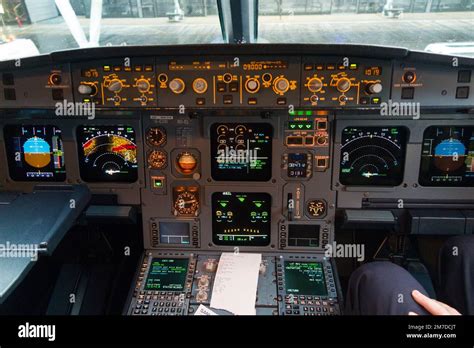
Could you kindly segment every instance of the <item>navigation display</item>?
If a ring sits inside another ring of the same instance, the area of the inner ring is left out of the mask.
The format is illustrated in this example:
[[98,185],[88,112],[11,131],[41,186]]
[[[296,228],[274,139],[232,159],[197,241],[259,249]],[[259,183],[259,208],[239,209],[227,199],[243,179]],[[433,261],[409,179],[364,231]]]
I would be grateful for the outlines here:
[[211,126],[211,174],[213,179],[219,181],[267,181],[271,179],[272,171],[272,145],[273,129],[271,125],[263,123],[216,123]]
[[161,258],[153,258],[151,262],[150,269],[145,286],[145,290],[172,291],[181,291],[184,289],[189,260],[187,259]]
[[431,126],[425,130],[423,139],[419,183],[424,186],[474,186],[474,127],[450,126]]
[[284,261],[285,277],[285,285],[287,294],[320,296],[327,296],[327,291],[324,274],[323,267],[320,262],[302,262]]
[[340,173],[339,179],[342,184],[347,185],[372,186],[397,186],[401,184],[403,180],[404,165],[407,139],[407,129],[403,127],[347,127],[342,131]]
[[212,194],[213,230],[213,241],[215,245],[256,246],[265,246],[270,243],[271,223],[271,196],[266,193],[216,192]]
[[5,125],[4,131],[10,176],[12,180],[19,181],[64,181],[66,177],[64,158],[63,145],[61,137],[61,130],[55,126],[47,125]]
[[81,178],[85,181],[90,182],[135,182],[138,177],[137,148],[135,138],[135,132],[132,127],[124,126],[82,126],[77,129],[77,135]]

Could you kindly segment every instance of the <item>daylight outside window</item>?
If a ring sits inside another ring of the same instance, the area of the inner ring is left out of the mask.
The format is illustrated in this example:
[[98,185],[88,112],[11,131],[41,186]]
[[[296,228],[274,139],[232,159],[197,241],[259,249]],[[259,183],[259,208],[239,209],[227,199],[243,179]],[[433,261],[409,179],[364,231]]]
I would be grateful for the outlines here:
[[[0,60],[90,46],[154,45],[223,43],[217,4],[216,0],[0,0]],[[259,0],[258,5],[258,43],[363,44],[404,47],[408,49],[469,56],[474,56],[474,0]]]

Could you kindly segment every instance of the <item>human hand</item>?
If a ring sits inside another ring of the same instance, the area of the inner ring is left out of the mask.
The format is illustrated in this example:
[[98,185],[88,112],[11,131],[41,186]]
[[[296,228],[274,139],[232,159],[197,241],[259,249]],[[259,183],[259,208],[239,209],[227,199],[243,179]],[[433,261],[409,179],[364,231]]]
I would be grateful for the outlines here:
[[[424,295],[420,292],[416,290],[412,290],[412,296],[417,303],[427,310],[430,314],[435,315],[461,315],[457,310],[439,301],[430,298]],[[418,315],[417,313],[413,312],[409,312],[408,315]]]

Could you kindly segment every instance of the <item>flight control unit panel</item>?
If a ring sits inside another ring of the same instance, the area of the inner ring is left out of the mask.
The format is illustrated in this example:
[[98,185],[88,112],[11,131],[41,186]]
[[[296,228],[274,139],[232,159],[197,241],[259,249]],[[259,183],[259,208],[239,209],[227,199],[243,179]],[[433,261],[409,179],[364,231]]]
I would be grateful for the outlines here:
[[[425,207],[428,201],[453,208],[468,233],[473,233],[474,181],[473,61],[466,58],[453,67],[449,57],[384,48],[361,54],[361,49],[302,46],[217,46],[135,49],[130,47],[91,49],[73,56],[67,52],[23,60],[20,68],[13,62],[0,62],[0,160],[0,190],[29,192],[37,185],[65,186],[75,184],[87,185],[94,196],[114,196],[118,205],[137,207],[141,215],[144,250],[124,312],[130,315],[194,315],[202,304],[208,308],[212,300],[216,276],[223,253],[261,254],[255,305],[257,315],[334,315],[342,313],[342,296],[334,260],[327,251],[337,240],[337,222],[343,210],[399,209],[401,199],[406,207]],[[215,310],[219,314],[231,314],[224,310]]]

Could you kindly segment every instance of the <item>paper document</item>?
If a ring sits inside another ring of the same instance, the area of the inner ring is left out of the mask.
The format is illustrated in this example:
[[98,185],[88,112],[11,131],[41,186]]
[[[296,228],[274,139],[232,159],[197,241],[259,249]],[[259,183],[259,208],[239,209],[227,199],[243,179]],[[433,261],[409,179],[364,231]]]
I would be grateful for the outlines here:
[[226,310],[236,315],[255,315],[256,311],[255,307],[258,279],[259,271],[261,260],[261,254],[239,253],[222,253],[218,266],[213,288],[210,306],[213,308]]
[[196,311],[194,315],[218,315],[218,314],[204,306],[205,305],[200,304],[200,305]]

